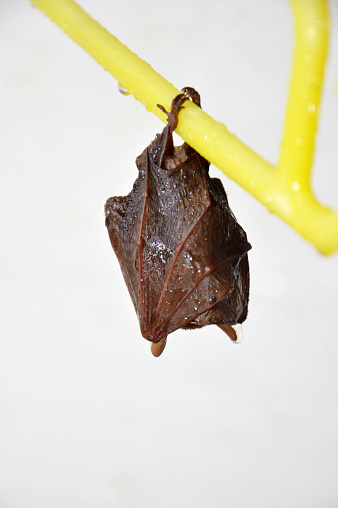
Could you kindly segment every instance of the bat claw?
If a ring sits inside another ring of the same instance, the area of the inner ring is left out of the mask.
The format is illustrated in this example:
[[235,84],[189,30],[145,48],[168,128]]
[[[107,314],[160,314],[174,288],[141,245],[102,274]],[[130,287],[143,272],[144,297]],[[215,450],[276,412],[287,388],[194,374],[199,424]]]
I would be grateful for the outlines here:
[[228,325],[226,324],[222,325],[218,325],[230,338],[233,342],[237,344],[241,342],[242,342],[243,338],[242,325],[238,323],[239,324],[233,325]]
[[163,337],[159,342],[151,344],[151,350],[152,354],[156,357],[159,357],[165,349],[167,337]]

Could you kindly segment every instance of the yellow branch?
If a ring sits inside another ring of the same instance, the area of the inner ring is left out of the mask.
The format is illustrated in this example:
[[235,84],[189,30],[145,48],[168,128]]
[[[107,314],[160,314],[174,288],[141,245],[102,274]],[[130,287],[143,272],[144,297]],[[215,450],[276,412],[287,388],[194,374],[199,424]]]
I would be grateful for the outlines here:
[[[338,214],[319,204],[312,195],[309,181],[319,100],[326,54],[328,31],[328,16],[326,0],[291,0],[297,22],[296,27],[297,41],[288,110],[279,168],[275,168],[229,132],[225,125],[216,121],[192,103],[187,103],[180,115],[177,133],[206,158],[258,199],[273,212],[280,216],[323,253],[328,254],[338,250]],[[150,111],[166,122],[166,116],[155,106],[160,103],[168,110],[173,98],[179,91],[93,19],[73,0],[31,0],[100,64],[117,79],[120,85],[125,88]]]
[[327,2],[322,0],[291,0],[293,10],[295,18],[296,42],[294,54],[292,73],[283,140],[282,139],[280,160],[278,165],[280,174],[292,182],[297,182],[303,189],[310,190],[310,177],[319,107],[321,88],[324,76],[324,70],[328,46],[328,22],[329,18]]

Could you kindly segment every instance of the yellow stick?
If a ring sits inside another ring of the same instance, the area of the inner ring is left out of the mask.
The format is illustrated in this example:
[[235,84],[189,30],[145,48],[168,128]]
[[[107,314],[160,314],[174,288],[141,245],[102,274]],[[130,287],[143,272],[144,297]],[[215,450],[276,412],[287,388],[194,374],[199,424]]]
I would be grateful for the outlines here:
[[287,109],[284,134],[281,146],[282,150],[280,155],[279,168],[280,175],[292,182],[296,182],[305,190],[310,190],[310,175],[319,107],[321,88],[324,76],[324,68],[327,55],[328,43],[329,18],[327,2],[322,0],[291,0],[293,10],[295,18],[296,40],[290,90]]
[[[338,214],[317,203],[311,193],[309,180],[318,107],[326,54],[328,17],[326,0],[291,0],[297,21],[296,27],[297,43],[288,111],[279,169],[272,166],[228,131],[225,125],[214,120],[192,103],[186,103],[186,107],[181,111],[177,131],[183,139],[258,199],[273,212],[281,217],[325,254],[338,250]],[[173,98],[179,91],[93,19],[73,0],[31,0],[34,4],[42,10],[76,42],[118,80],[119,84],[133,94],[136,99],[165,122],[167,117],[155,106],[160,103],[168,110]],[[304,93],[306,82],[309,86],[300,107],[297,101]],[[307,114],[303,114],[305,101]]]

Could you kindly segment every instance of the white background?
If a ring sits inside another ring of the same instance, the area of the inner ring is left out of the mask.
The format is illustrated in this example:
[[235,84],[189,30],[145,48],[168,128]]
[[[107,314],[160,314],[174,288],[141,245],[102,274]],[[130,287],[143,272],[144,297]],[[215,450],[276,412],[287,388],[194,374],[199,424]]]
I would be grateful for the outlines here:
[[[222,179],[234,212],[253,246],[250,256],[252,283],[249,317],[244,326],[244,342],[237,347],[214,325],[195,332],[177,331],[169,337],[166,352],[158,359],[151,357],[149,344],[141,337],[135,313],[104,226],[103,206],[108,196],[128,194],[137,173],[134,161],[164,125],[132,98],[120,95],[115,80],[26,0],[0,0],[1,71],[0,75],[1,243],[0,432],[0,508],[172,508],[224,508],[336,508],[338,504],[338,255],[326,258],[216,168],[210,172]],[[293,41],[291,8],[285,0],[214,0],[129,1],[81,0],[84,8],[177,87],[193,86],[201,92],[203,108],[273,164],[277,162],[285,108]],[[331,0],[333,30],[313,177],[317,196],[332,207],[338,206],[338,3]]]

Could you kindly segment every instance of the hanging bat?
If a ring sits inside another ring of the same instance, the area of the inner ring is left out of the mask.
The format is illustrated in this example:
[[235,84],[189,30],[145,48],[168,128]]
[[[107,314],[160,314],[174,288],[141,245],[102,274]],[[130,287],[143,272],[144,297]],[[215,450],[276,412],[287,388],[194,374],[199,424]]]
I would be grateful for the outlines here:
[[168,115],[168,123],[164,129],[136,160],[139,174],[130,193],[124,197],[110,197],[105,204],[106,226],[139,320],[142,336],[152,342],[153,356],[159,356],[165,348],[167,336],[179,328],[190,329],[215,324],[224,330],[235,343],[241,340],[241,323],[247,318],[249,293],[249,266],[247,253],[251,247],[244,231],[237,222],[229,206],[225,191],[219,179],[209,177],[209,163],[185,142],[180,147],[173,144],[173,132],[177,126],[179,113],[187,99],[200,106],[200,95],[193,89],[187,86],[172,102],[170,113],[161,105],[157,106]]

